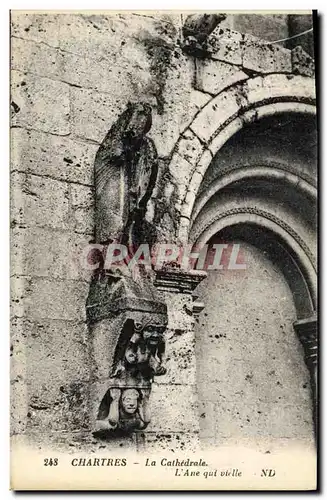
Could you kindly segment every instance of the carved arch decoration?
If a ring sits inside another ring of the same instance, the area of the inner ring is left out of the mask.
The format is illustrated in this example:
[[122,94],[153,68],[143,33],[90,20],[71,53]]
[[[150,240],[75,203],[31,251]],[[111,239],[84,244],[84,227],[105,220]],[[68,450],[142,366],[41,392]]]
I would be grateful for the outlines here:
[[182,242],[187,241],[192,212],[199,188],[205,174],[215,155],[229,139],[245,126],[259,120],[264,117],[289,112],[315,115],[315,84],[312,78],[299,75],[272,74],[263,77],[257,76],[231,86],[212,98],[198,113],[181,135],[174,148],[169,168],[173,178],[182,159],[181,153],[190,146],[197,152],[196,157],[192,157],[183,163],[183,179],[175,178],[179,188],[179,202],[180,220],[177,237]]

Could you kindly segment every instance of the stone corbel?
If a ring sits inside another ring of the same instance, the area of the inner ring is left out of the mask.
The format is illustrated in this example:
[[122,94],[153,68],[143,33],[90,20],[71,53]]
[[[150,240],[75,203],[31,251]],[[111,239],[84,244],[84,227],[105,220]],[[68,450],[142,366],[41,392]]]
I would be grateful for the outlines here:
[[305,361],[310,373],[314,415],[314,422],[316,426],[318,395],[317,367],[318,365],[318,349],[317,326],[317,318],[315,314],[312,317],[296,321],[294,325],[295,330],[298,335],[304,350],[304,355]]
[[161,301],[156,290],[150,281],[137,281],[127,277],[114,277],[109,274],[92,283],[87,308],[87,315],[92,336],[92,349],[96,367],[93,378],[96,383],[92,424],[94,434],[104,437],[146,429],[150,421],[149,400],[153,378],[165,374],[166,370],[163,363],[165,348],[164,332],[167,324],[167,309],[165,303]]

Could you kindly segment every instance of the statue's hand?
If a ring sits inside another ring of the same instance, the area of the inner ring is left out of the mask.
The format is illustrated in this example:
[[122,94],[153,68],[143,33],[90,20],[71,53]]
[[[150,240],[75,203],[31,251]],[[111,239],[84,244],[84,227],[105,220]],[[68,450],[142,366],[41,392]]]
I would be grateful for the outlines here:
[[107,431],[113,428],[109,423],[109,421],[105,419],[103,420],[97,420],[95,424],[95,432]]
[[116,388],[111,388],[110,391],[110,396],[111,396],[113,400],[119,400],[121,394],[121,390]]

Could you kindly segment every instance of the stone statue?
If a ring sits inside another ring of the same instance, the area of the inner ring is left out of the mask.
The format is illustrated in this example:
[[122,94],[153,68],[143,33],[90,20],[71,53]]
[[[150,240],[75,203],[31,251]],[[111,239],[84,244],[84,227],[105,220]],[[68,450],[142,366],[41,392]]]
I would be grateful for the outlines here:
[[106,400],[100,409],[96,423],[95,433],[100,433],[114,431],[131,432],[137,430],[141,430],[146,428],[150,421],[148,405],[150,390],[140,390],[133,388],[111,388],[106,395],[107,405]]
[[96,220],[96,242],[105,244],[114,241],[129,245],[135,245],[142,238],[144,230],[146,208],[156,182],[158,166],[157,161],[157,152],[153,141],[145,136],[152,126],[152,116],[150,104],[142,103],[129,103],[127,108],[109,130],[96,155],[95,162],[95,198]]
[[[94,414],[95,420],[94,434],[113,435],[117,432],[132,432],[145,429],[151,420],[148,405],[153,377],[167,373],[162,361],[165,349],[164,333],[167,325],[167,306],[160,298],[149,273],[140,265],[138,272],[128,273],[112,273],[104,271],[95,274],[91,284],[87,307],[87,316],[90,327],[96,332],[95,323],[106,320],[108,331],[108,347],[113,366],[108,366],[108,383],[106,392]],[[156,148],[153,141],[146,136],[151,127],[152,121],[151,107],[146,103],[130,104],[109,130],[96,155],[95,170],[96,243],[105,244],[115,242],[127,245],[132,251],[138,244],[146,242],[151,245],[155,239],[155,230],[145,219],[146,210],[156,182],[158,169]]]
[[155,376],[165,375],[166,369],[162,363],[165,350],[164,329],[157,326],[149,324],[143,327],[142,324],[134,324],[134,332],[125,345],[123,349],[121,343],[116,351],[113,366],[115,366],[111,377],[122,377],[124,373],[128,372],[135,376],[139,375],[145,379],[151,379]]

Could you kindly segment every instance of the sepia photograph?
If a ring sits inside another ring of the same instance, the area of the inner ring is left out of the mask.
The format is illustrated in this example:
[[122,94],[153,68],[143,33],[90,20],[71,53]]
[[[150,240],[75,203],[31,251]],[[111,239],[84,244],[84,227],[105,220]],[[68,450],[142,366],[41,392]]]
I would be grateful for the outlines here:
[[10,331],[10,395],[11,489],[15,490],[310,491],[317,490],[317,449],[319,445],[317,204],[318,148],[316,105],[317,11],[132,11],[10,10]]

